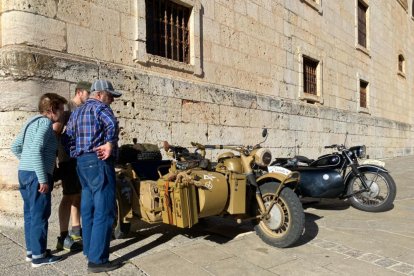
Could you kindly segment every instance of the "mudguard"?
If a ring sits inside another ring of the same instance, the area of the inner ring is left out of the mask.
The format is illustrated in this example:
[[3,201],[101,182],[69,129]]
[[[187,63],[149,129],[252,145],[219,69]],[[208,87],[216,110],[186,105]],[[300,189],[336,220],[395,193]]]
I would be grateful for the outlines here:
[[[299,182],[299,173],[287,170],[284,172],[271,172],[264,175],[260,177],[256,180],[259,186],[265,183],[269,182],[273,182],[275,181],[281,183],[281,184],[276,192],[276,195],[279,195],[280,191],[286,186],[287,186],[293,190],[295,190]],[[286,172],[289,171],[289,173]]]
[[[365,164],[357,167],[360,172],[367,172],[365,171],[374,172],[380,171],[383,172],[388,173],[390,172],[383,167],[371,164]],[[348,186],[353,174],[351,170],[346,176],[344,182],[347,188],[347,186]]]

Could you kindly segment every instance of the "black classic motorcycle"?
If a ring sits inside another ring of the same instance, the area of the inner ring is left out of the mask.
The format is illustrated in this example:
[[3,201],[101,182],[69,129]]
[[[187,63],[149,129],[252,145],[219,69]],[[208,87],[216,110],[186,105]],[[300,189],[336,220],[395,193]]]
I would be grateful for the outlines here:
[[393,179],[389,173],[383,166],[379,165],[380,162],[363,162],[359,163],[359,159],[365,158],[366,150],[366,146],[356,146],[348,148],[344,145],[333,144],[324,148],[331,148],[338,151],[318,157],[315,161],[303,156],[296,156],[292,158],[278,158],[268,166],[268,172],[276,172],[284,174],[290,171],[296,171],[300,173],[300,184],[296,191],[302,198],[332,198],[347,199],[352,206],[358,209],[369,212],[379,212],[391,209],[396,195],[396,185]]

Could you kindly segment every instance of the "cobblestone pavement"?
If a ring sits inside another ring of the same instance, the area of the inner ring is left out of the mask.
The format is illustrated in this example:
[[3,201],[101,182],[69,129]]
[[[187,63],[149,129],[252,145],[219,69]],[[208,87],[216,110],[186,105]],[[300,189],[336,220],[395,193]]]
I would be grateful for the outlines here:
[[[392,210],[381,213],[367,213],[352,208],[345,202],[337,200],[325,200],[318,203],[305,205],[306,219],[306,229],[300,241],[292,248],[280,249],[266,245],[255,235],[250,224],[237,225],[231,221],[219,218],[209,219],[202,224],[190,229],[184,230],[164,225],[151,225],[140,223],[133,226],[134,231],[128,238],[111,242],[111,259],[125,262],[121,268],[108,274],[113,275],[409,275],[414,276],[414,187],[412,183],[414,170],[414,156],[385,159],[386,165],[397,184],[397,196]],[[50,266],[33,269],[24,260],[24,242],[21,218],[14,220],[3,215],[0,221],[0,275],[82,275],[87,273],[85,259],[81,253],[69,254],[62,252],[67,258],[63,261]],[[56,214],[61,190],[57,189],[54,193],[54,215],[50,218],[49,239],[49,248],[54,248],[58,229]]]

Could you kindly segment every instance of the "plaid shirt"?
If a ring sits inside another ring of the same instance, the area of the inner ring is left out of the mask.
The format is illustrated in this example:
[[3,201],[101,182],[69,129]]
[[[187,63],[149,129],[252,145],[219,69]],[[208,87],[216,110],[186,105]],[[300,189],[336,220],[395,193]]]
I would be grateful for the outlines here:
[[114,146],[111,155],[116,158],[117,154],[117,146],[119,129],[118,128],[118,123],[111,108],[98,100],[92,98],[87,100],[85,104],[75,110],[71,115],[68,122],[66,130],[67,147],[69,148],[71,158],[72,157],[77,157],[85,153],[95,152],[94,149],[95,148],[109,142]]

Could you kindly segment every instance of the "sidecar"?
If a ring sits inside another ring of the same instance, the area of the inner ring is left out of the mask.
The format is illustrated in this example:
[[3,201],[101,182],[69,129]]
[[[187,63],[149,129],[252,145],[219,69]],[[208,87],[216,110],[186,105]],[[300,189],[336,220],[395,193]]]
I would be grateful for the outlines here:
[[[174,147],[176,154],[174,167],[170,160],[161,160],[161,155],[156,154],[159,148],[150,147],[154,153],[146,155],[153,157],[144,160],[136,157],[138,145],[129,145],[123,147],[120,153],[119,163],[116,168],[117,181],[116,214],[116,220],[114,224],[114,238],[123,238],[130,230],[132,218],[136,218],[151,224],[156,223],[164,223],[183,228],[191,227],[197,223],[199,218],[220,214],[225,210],[231,214],[244,213],[245,205],[241,205],[235,209],[232,199],[245,196],[245,179],[232,179],[231,183],[238,184],[237,191],[230,196],[230,203],[226,206],[229,196],[226,175],[210,170],[210,161],[202,158],[196,153],[189,153],[186,148]],[[142,155],[140,149],[138,152]]]
[[[156,145],[148,144],[138,144],[134,143],[121,146],[119,152],[119,158],[115,168],[116,172],[116,216],[114,224],[114,231],[113,236],[116,238],[123,238],[130,230],[130,221],[135,216],[144,216],[150,220],[159,220],[162,218],[155,218],[153,213],[142,210],[139,205],[140,198],[140,194],[153,194],[155,188],[153,184],[159,177],[159,173],[166,174],[171,164],[171,160],[162,160],[161,153]],[[145,198],[143,204],[150,208],[155,204],[154,200]],[[147,183],[147,185],[140,185],[140,181]]]
[[302,197],[325,198],[336,198],[344,193],[345,186],[343,178],[339,172],[332,168],[328,164],[324,167],[309,167],[307,164],[314,162],[320,162],[305,158],[301,159],[283,158],[278,158],[269,166],[268,170],[273,170],[277,167],[281,167],[292,171],[296,171],[300,173],[300,181],[296,192]]
[[300,181],[298,189],[299,192],[302,197],[327,198],[336,198],[344,192],[344,182],[342,177],[340,173],[333,169],[318,168],[306,167],[299,167],[294,170],[300,173]]

